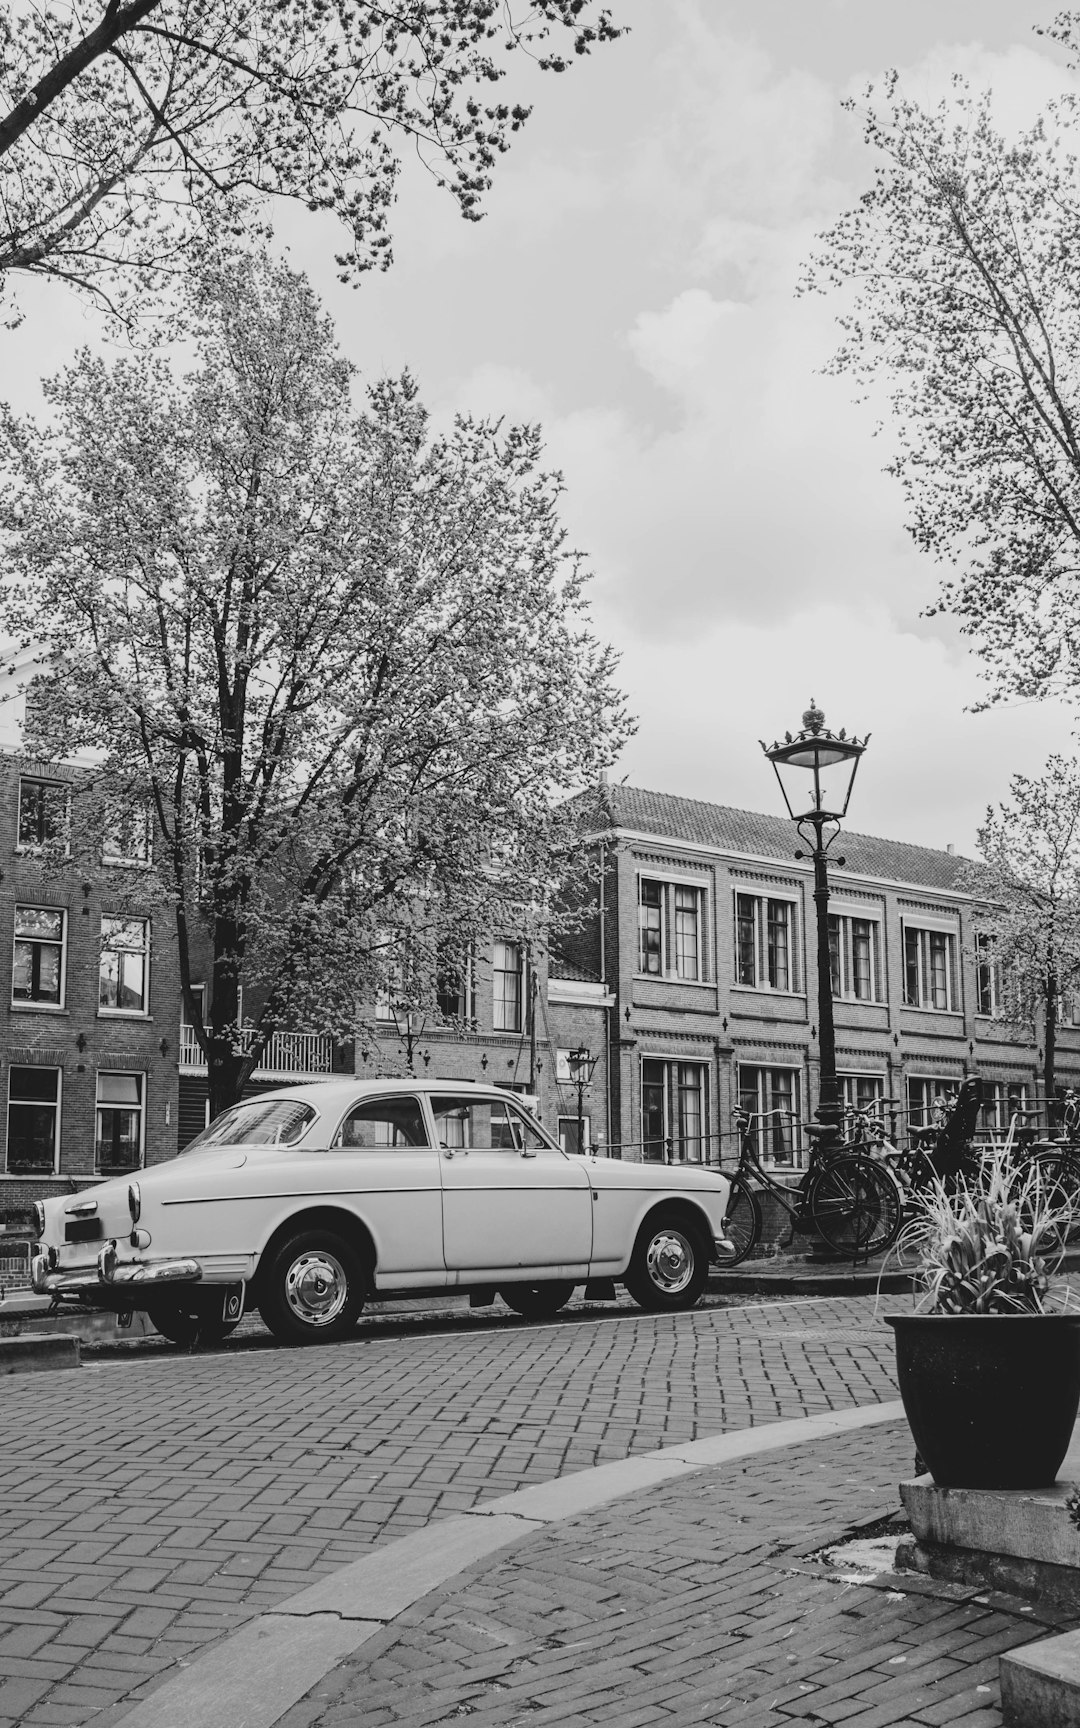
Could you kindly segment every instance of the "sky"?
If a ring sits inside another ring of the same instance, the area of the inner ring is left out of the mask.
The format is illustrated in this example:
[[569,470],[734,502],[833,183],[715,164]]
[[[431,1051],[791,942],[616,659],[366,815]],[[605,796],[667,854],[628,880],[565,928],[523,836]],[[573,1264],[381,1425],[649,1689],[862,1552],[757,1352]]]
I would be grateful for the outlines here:
[[[549,464],[565,474],[564,518],[571,541],[589,558],[594,629],[620,652],[620,679],[639,726],[614,775],[640,787],[779,814],[779,792],[759,744],[795,727],[812,696],[834,728],[871,736],[847,822],[862,831],[973,854],[987,805],[1006,801],[1013,773],[1038,774],[1050,752],[1075,753],[1074,714],[1056,703],[973,709],[985,692],[978,663],[948,618],[927,617],[939,572],[909,541],[899,485],[884,473],[889,441],[846,383],[822,373],[836,340],[835,303],[794,293],[813,239],[858,197],[873,173],[858,119],[841,106],[894,66],[909,94],[934,100],[957,72],[992,88],[1001,124],[1020,127],[1073,78],[1058,50],[1034,33],[1057,8],[1010,0],[607,0],[630,34],[556,77],[521,66],[509,91],[536,109],[499,169],[482,224],[465,224],[419,166],[405,173],[395,220],[396,264],[353,291],[335,282],[333,223],[302,211],[278,213],[276,244],[313,279],[363,380],[409,368],[437,419],[462,409],[542,424]],[[33,287],[19,331],[0,333],[0,393],[24,411],[38,407],[40,381],[102,332],[66,290]]]

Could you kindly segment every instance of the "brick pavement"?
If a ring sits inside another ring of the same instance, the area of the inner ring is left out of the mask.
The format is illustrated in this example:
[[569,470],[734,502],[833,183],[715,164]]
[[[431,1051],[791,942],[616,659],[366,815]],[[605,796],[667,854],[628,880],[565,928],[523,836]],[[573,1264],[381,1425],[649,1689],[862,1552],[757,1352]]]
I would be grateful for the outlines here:
[[622,1313],[540,1327],[467,1325],[405,1336],[388,1328],[332,1348],[304,1351],[257,1345],[192,1356],[151,1350],[62,1374],[7,1378],[0,1390],[0,1725],[110,1723],[129,1699],[223,1633],[381,1542],[506,1491],[678,1440],[894,1396],[891,1336],[863,1298],[726,1308],[715,1304],[675,1318]]
[[473,1728],[639,1728],[700,1722],[723,1728],[893,1728],[955,1724],[962,1728],[1000,1728],[997,1656],[1064,1624],[1011,1600],[909,1577],[853,1586],[811,1555],[846,1530],[879,1520],[897,1505],[895,1483],[911,1469],[911,1440],[902,1422],[703,1472],[550,1528],[429,1595],[330,1674],[278,1722],[282,1728],[435,1728],[467,1719]]

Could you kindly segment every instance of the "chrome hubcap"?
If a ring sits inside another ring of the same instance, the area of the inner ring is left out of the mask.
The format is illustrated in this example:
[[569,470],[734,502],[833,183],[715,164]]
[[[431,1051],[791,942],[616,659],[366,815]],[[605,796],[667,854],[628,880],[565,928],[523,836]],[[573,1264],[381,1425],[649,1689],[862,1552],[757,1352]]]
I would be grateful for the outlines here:
[[295,1316],[306,1325],[320,1327],[329,1324],[340,1314],[348,1296],[348,1281],[344,1268],[332,1253],[322,1250],[305,1253],[291,1265],[285,1279],[285,1296],[289,1307]]
[[646,1259],[650,1279],[658,1289],[669,1295],[680,1294],[689,1284],[694,1272],[694,1252],[688,1239],[678,1230],[667,1228],[655,1235],[649,1245]]

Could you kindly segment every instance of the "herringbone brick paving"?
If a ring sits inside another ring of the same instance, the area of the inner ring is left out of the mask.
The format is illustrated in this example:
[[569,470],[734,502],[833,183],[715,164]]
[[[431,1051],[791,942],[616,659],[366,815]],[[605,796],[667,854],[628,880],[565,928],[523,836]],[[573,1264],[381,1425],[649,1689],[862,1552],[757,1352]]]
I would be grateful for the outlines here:
[[714,1304],[677,1317],[579,1315],[544,1327],[468,1324],[425,1332],[388,1328],[336,1347],[307,1351],[238,1344],[196,1356],[150,1350],[65,1373],[7,1378],[0,1393],[0,1726],[111,1722],[122,1708],[215,1638],[377,1544],[516,1488],[675,1441],[895,1396],[891,1337],[865,1297],[730,1307]]
[[967,1728],[1000,1728],[997,1656],[1060,1623],[1011,1601],[912,1578],[853,1585],[807,1554],[855,1526],[877,1520],[896,1506],[895,1484],[911,1467],[911,1438],[902,1422],[689,1476],[540,1533],[428,1597],[348,1660],[281,1719],[280,1728],[425,1728],[467,1721],[471,1728],[651,1728],[707,1722],[721,1728],[917,1728],[947,1723]]

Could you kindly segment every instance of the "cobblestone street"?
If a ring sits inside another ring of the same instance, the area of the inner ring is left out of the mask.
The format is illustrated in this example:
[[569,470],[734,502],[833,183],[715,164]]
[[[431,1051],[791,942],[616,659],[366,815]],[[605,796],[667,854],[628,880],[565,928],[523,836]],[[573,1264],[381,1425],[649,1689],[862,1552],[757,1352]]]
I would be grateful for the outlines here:
[[0,1499],[3,1534],[0,1609],[0,1723],[80,1723],[103,1711],[204,1644],[375,1544],[509,1490],[678,1440],[893,1396],[891,1336],[865,1300],[701,1308],[677,1317],[577,1315],[550,1326],[468,1325],[425,1332],[388,1326],[336,1348],[289,1351],[258,1341],[198,1355],[158,1351],[87,1363],[80,1371],[9,1378],[3,1387]]

